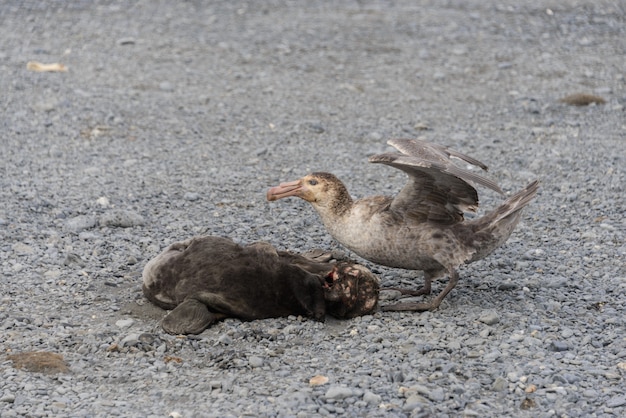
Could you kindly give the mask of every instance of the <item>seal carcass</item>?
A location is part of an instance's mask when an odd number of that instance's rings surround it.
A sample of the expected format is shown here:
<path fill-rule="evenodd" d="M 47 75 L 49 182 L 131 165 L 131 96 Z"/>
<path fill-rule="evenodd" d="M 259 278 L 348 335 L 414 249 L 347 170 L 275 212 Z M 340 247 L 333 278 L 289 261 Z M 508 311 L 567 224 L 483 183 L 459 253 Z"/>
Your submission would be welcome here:
<path fill-rule="evenodd" d="M 348 318 L 371 313 L 376 309 L 378 300 L 379 279 L 366 268 L 353 262 L 340 261 L 335 263 L 278 250 L 268 243 L 258 242 L 243 246 L 223 237 L 203 236 L 174 243 L 149 262 L 143 270 L 143 292 L 150 301 L 161 308 L 172 310 L 162 321 L 161 325 L 166 332 L 173 334 L 198 334 L 215 322 L 229 316 L 247 320 L 294 315 L 301 315 L 321 320 L 327 314 L 340 318 Z"/>

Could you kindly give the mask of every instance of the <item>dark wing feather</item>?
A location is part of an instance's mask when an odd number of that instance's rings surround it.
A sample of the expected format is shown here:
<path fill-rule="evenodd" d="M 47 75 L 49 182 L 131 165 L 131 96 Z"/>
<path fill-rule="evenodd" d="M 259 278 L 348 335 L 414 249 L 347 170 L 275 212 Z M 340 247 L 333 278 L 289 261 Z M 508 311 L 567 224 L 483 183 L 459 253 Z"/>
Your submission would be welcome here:
<path fill-rule="evenodd" d="M 463 220 L 463 211 L 475 212 L 478 206 L 478 195 L 475 189 L 468 183 L 454 176 L 444 174 L 439 170 L 432 167 L 430 163 L 421 161 L 415 157 L 410 157 L 394 153 L 392 154 L 381 154 L 370 157 L 369 161 L 373 163 L 382 163 L 399 169 L 409 174 L 409 181 L 399 193 L 393 199 L 390 209 L 395 212 L 404 214 L 420 222 L 431 221 L 446 224 L 456 223 Z M 408 165 L 406 159 L 411 159 L 420 164 Z"/>
<path fill-rule="evenodd" d="M 487 166 L 483 163 L 473 158 L 451 149 L 443 146 L 416 139 L 391 139 L 387 143 L 399 150 L 402 154 L 413 157 L 416 157 L 425 162 L 431 163 L 433 168 L 440 169 L 443 173 L 447 173 L 460 178 L 466 181 L 470 181 L 476 184 L 480 184 L 493 190 L 503 195 L 505 194 L 495 182 L 485 177 L 463 168 L 456 165 L 451 161 L 450 156 L 459 159 L 487 171 Z"/>
<path fill-rule="evenodd" d="M 478 195 L 476 190 L 468 181 L 484 185 L 497 191 L 503 193 L 495 182 L 470 171 L 459 167 L 450 161 L 450 155 L 482 168 L 486 166 L 478 161 L 464 155 L 440 146 L 417 140 L 394 140 L 388 142 L 403 153 L 388 153 L 371 156 L 369 161 L 373 163 L 382 163 L 404 171 L 409 175 L 409 183 L 400 191 L 391 204 L 391 209 L 397 212 L 403 213 L 421 222 L 429 221 L 447 224 L 457 223 L 463 220 L 463 211 L 475 212 L 478 206 Z"/>
<path fill-rule="evenodd" d="M 451 149 L 448 147 L 417 139 L 390 139 L 387 143 L 395 148 L 402 153 L 408 155 L 428 158 L 429 153 L 432 159 L 432 153 L 436 152 L 443 161 L 447 161 L 449 157 L 454 157 L 487 171 L 488 167 L 483 163 L 471 157 Z"/>

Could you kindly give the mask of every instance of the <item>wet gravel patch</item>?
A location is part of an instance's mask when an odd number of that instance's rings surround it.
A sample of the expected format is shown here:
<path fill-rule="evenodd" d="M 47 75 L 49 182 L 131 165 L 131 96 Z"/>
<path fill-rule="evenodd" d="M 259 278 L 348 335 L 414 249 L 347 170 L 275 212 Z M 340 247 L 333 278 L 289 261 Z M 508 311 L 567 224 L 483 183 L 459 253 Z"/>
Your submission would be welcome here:
<path fill-rule="evenodd" d="M 0 5 L 0 86 L 2 90 L 0 205 L 0 416 L 216 416 L 521 416 L 616 417 L 625 415 L 624 378 L 626 371 L 625 309 L 626 280 L 624 140 L 626 130 L 623 55 L 626 44 L 623 4 L 615 1 L 571 1 L 525 5 L 513 1 L 416 4 L 410 1 L 353 3 L 297 2 L 56 2 L 7 1 Z M 462 269 L 460 282 L 435 313 L 386 312 L 340 322 L 329 317 L 324 323 L 295 317 L 243 322 L 228 318 L 197 336 L 182 338 L 165 334 L 158 325 L 165 312 L 149 304 L 141 294 L 141 271 L 146 262 L 172 242 L 203 234 L 226 235 L 241 243 L 265 239 L 277 247 L 303 251 L 313 248 L 341 249 L 325 232 L 312 209 L 298 199 L 265 203 L 266 188 L 312 171 L 331 171 L 344 180 L 354 196 L 399 191 L 405 179 L 403 173 L 365 163 L 368 156 L 386 150 L 386 137 L 419 137 L 450 145 L 489 164 L 491 174 L 507 192 L 515 192 L 536 177 L 542 180 L 541 190 L 508 243 L 487 258 Z M 365 263 L 388 287 L 421 285 L 421 275 Z M 69 370 L 39 372 L 15 365 L 26 353 L 46 353 Z M 26 69 L 27 61 L 65 64 L 67 73 L 38 73 Z M 578 92 L 602 97 L 586 106 L 571 106 L 559 100 Z M 483 209 L 501 202 L 493 192 L 481 191 Z M 383 291 L 383 304 L 398 299 L 398 293 Z M 325 384 L 310 384 L 315 375 L 329 378 Z"/>

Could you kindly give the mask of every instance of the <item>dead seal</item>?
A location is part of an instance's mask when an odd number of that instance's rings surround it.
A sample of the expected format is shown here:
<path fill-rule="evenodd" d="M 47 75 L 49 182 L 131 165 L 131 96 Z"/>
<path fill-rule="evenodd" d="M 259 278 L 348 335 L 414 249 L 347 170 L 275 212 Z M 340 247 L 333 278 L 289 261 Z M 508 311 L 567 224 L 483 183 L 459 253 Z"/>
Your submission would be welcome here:
<path fill-rule="evenodd" d="M 164 309 L 172 310 L 161 322 L 163 329 L 170 334 L 198 334 L 215 322 L 228 317 L 250 320 L 293 315 L 301 315 L 321 320 L 328 314 L 338 318 L 350 318 L 371 313 L 376 309 L 378 300 L 379 279 L 366 268 L 350 261 L 328 262 L 323 257 L 312 258 L 276 249 L 268 243 L 260 242 L 242 246 L 227 238 L 203 235 L 172 244 L 147 264 L 143 271 L 143 291 L 148 300 Z"/>

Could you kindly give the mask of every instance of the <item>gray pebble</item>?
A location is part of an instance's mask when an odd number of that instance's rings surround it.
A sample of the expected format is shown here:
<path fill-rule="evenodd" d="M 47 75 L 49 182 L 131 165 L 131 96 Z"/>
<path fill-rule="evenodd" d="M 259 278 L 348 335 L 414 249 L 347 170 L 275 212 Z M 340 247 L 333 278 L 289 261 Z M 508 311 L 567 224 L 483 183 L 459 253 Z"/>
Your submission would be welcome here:
<path fill-rule="evenodd" d="M 117 44 L 122 46 L 125 45 L 134 45 L 136 42 L 135 38 L 129 37 L 125 37 L 117 40 Z"/>
<path fill-rule="evenodd" d="M 263 358 L 256 356 L 251 356 L 248 358 L 248 362 L 250 366 L 254 368 L 258 368 L 263 366 L 264 362 Z"/>
<path fill-rule="evenodd" d="M 551 351 L 561 352 L 562 351 L 566 351 L 571 349 L 571 345 L 566 342 L 560 341 L 552 341 L 549 347 Z"/>
<path fill-rule="evenodd" d="M 101 237 L 100 236 L 100 235 L 96 233 L 88 231 L 82 231 L 84 232 L 80 232 L 78 236 L 80 240 L 86 241 L 95 240 Z"/>
<path fill-rule="evenodd" d="M 159 83 L 159 89 L 163 91 L 169 92 L 174 90 L 174 86 L 170 82 L 166 81 Z"/>
<path fill-rule="evenodd" d="M 72 232 L 78 233 L 87 229 L 90 229 L 94 227 L 98 224 L 98 220 L 95 216 L 83 215 L 78 215 L 78 216 L 68 219 L 65 224 L 66 229 Z"/>
<path fill-rule="evenodd" d="M 64 265 L 67 266 L 76 265 L 80 267 L 85 267 L 86 263 L 79 255 L 71 253 L 70 253 L 68 254 L 67 254 L 63 262 Z"/>
<path fill-rule="evenodd" d="M 592 389 L 587 389 L 583 391 L 583 396 L 587 398 L 594 399 L 598 397 L 599 395 L 599 394 L 596 390 Z"/>
<path fill-rule="evenodd" d="M 426 394 L 427 397 L 434 402 L 442 402 L 445 398 L 445 394 L 443 388 L 439 387 L 433 389 Z"/>
<path fill-rule="evenodd" d="M 218 338 L 217 340 L 220 344 L 229 345 L 233 343 L 233 339 L 229 336 L 225 334 L 221 334 Z"/>
<path fill-rule="evenodd" d="M 479 321 L 488 325 L 492 325 L 496 324 L 500 322 L 500 318 L 497 312 L 493 310 L 485 310 L 487 311 L 483 311 L 478 319 Z"/>
<path fill-rule="evenodd" d="M 494 380 L 494 381 L 492 385 L 492 390 L 496 391 L 500 391 L 504 390 L 508 388 L 508 384 L 507 380 L 499 376 Z"/>
<path fill-rule="evenodd" d="M 11 403 L 15 402 L 15 395 L 11 394 L 5 394 L 1 397 L 0 398 L 0 402 Z"/>
<path fill-rule="evenodd" d="M 348 397 L 353 396 L 353 392 L 351 388 L 340 386 L 332 386 L 327 389 L 325 396 L 326 399 L 343 399 Z"/>
<path fill-rule="evenodd" d="M 14 244 L 13 244 L 11 248 L 16 253 L 24 255 L 30 254 L 34 254 L 36 249 L 32 246 L 24 243 L 18 242 Z"/>
<path fill-rule="evenodd" d="M 407 411 L 412 411 L 418 408 L 422 408 L 430 403 L 428 400 L 422 396 L 417 394 L 411 394 L 406 400 L 403 406 L 403 410 L 409 412 Z"/>
<path fill-rule="evenodd" d="M 184 195 L 184 199 L 188 201 L 197 201 L 200 197 L 201 196 L 197 193 L 193 192 L 186 192 Z"/>
<path fill-rule="evenodd" d="M 383 301 L 394 300 L 398 299 L 402 294 L 399 290 L 389 290 L 381 289 L 379 296 L 379 301 Z"/>
<path fill-rule="evenodd" d="M 144 218 L 139 214 L 135 212 L 126 210 L 111 210 L 101 216 L 99 221 L 102 226 L 116 227 L 120 227 L 125 228 L 144 225 L 145 221 Z"/>
<path fill-rule="evenodd" d="M 124 319 L 116 321 L 115 325 L 120 328 L 123 329 L 128 328 L 135 322 L 134 320 L 129 318 L 130 319 Z"/>
<path fill-rule="evenodd" d="M 510 282 L 504 282 L 498 285 L 498 290 L 504 291 L 508 291 L 517 289 L 519 286 L 518 284 L 508 281 Z"/>
<path fill-rule="evenodd" d="M 121 340 L 120 345 L 123 347 L 134 346 L 138 344 L 139 340 L 140 334 L 133 333 L 128 335 Z"/>
<path fill-rule="evenodd" d="M 491 363 L 499 359 L 502 353 L 498 350 L 493 350 L 482 357 L 484 362 L 489 363 Z"/>
<path fill-rule="evenodd" d="M 615 408 L 620 407 L 626 405 L 626 396 L 622 395 L 618 395 L 611 398 L 606 402 L 606 406 L 610 408 Z"/>
<path fill-rule="evenodd" d="M 325 132 L 325 128 L 321 124 L 317 123 L 311 123 L 309 124 L 308 125 L 308 129 L 313 132 L 319 134 Z"/>
<path fill-rule="evenodd" d="M 363 395 L 363 401 L 371 405 L 376 405 L 380 404 L 382 397 L 370 391 L 365 391 Z"/>

